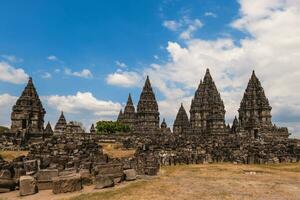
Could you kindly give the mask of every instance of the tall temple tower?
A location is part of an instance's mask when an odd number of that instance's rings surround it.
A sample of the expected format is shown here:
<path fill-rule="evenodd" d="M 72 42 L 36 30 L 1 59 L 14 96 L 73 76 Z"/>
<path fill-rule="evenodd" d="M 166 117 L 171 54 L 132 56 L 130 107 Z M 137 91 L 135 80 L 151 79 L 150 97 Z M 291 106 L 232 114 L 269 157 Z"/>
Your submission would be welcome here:
<path fill-rule="evenodd" d="M 249 81 L 242 100 L 240 104 L 240 107 L 238 111 L 239 113 L 239 120 L 241 125 L 245 130 L 256 129 L 263 127 L 270 127 L 272 126 L 271 115 L 271 111 L 272 107 L 269 104 L 269 102 L 265 95 L 264 91 L 259 80 L 256 76 L 254 70 Z"/>
<path fill-rule="evenodd" d="M 176 116 L 176 118 L 173 125 L 173 133 L 175 134 L 184 135 L 189 133 L 190 131 L 190 123 L 188 117 L 188 116 L 184 107 L 183 108 L 183 104 L 181 104 L 181 105 Z"/>
<path fill-rule="evenodd" d="M 201 80 L 199 85 L 197 90 L 196 90 L 194 98 L 192 99 L 190 113 L 190 119 L 191 127 L 195 133 L 213 133 L 220 134 L 224 133 L 225 127 L 225 111 L 224 104 L 222 100 L 214 82 L 210 74 L 209 69 L 207 69 L 204 78 L 203 83 Z"/>
<path fill-rule="evenodd" d="M 159 128 L 159 116 L 158 105 L 156 100 L 155 95 L 152 89 L 150 81 L 148 76 L 147 76 L 143 89 L 141 93 L 137 108 L 136 118 L 135 129 L 141 131 L 141 132 L 150 130 L 154 130 Z"/>
<path fill-rule="evenodd" d="M 44 116 L 46 112 L 42 104 L 35 88 L 31 77 L 30 77 L 27 85 L 23 91 L 22 94 L 16 102 L 12 109 L 11 118 L 11 132 L 29 136 L 41 136 L 44 130 Z"/>
<path fill-rule="evenodd" d="M 131 127 L 132 128 L 133 128 L 135 121 L 136 115 L 135 108 L 133 104 L 132 97 L 131 99 L 131 94 L 129 94 L 128 98 L 127 103 L 124 109 L 124 113 L 122 114 L 121 115 L 121 120 L 117 120 L 120 122 Z"/>

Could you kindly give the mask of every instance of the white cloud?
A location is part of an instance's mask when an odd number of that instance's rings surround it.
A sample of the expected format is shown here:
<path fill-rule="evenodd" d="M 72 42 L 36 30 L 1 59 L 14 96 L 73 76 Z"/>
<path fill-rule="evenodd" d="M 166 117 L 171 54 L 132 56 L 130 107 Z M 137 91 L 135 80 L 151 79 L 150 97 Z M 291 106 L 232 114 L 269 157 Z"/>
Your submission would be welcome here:
<path fill-rule="evenodd" d="M 76 95 L 72 95 L 64 96 L 55 95 L 49 96 L 44 98 L 49 106 L 58 110 L 59 111 L 63 111 L 67 113 L 75 114 L 80 114 L 80 116 L 83 116 L 82 113 L 87 112 L 91 113 L 96 116 L 101 118 L 102 117 L 112 117 L 116 116 L 121 108 L 121 104 L 110 101 L 100 100 L 94 97 L 92 93 L 88 92 L 77 92 Z M 87 116 L 82 117 L 85 118 L 89 116 Z"/>
<path fill-rule="evenodd" d="M 137 86 L 139 85 L 141 81 L 141 77 L 138 73 L 134 72 L 130 72 L 118 70 L 118 71 L 108 75 L 106 78 L 106 82 L 110 85 L 114 85 L 122 87 L 130 87 Z"/>
<path fill-rule="evenodd" d="M 157 60 L 159 59 L 159 56 L 158 55 L 154 55 L 153 58 Z"/>
<path fill-rule="evenodd" d="M 1 124 L 0 125 L 3 125 L 9 127 L 10 125 L 10 115 L 12 107 L 15 103 L 17 99 L 17 97 L 11 95 L 6 93 L 2 94 L 0 94 L 0 108 L 1 112 L 0 119 Z"/>
<path fill-rule="evenodd" d="M 48 60 L 53 61 L 57 61 L 58 59 L 56 56 L 52 55 L 51 55 L 47 57 Z"/>
<path fill-rule="evenodd" d="M 163 22 L 163 26 L 172 31 L 176 31 L 181 27 L 181 23 L 174 20 L 167 20 Z"/>
<path fill-rule="evenodd" d="M 83 69 L 83 70 L 78 72 L 74 71 L 74 73 L 71 69 L 67 68 L 65 70 L 65 74 L 68 75 L 79 77 L 84 78 L 92 78 L 93 76 L 92 72 L 88 69 Z"/>
<path fill-rule="evenodd" d="M 7 61 L 12 63 L 16 63 L 23 62 L 23 59 L 22 58 L 18 58 L 14 55 L 1 55 L 1 57 Z"/>
<path fill-rule="evenodd" d="M 11 65 L 6 62 L 0 61 L 0 81 L 2 81 L 16 84 L 20 84 L 25 83 L 28 79 L 29 76 L 28 76 L 22 68 L 15 68 L 15 67 Z"/>
<path fill-rule="evenodd" d="M 197 30 L 203 26 L 202 22 L 198 19 L 194 19 L 194 20 L 188 22 L 188 26 L 187 29 L 180 34 L 180 38 L 183 39 L 188 40 L 192 38 L 192 34 Z"/>
<path fill-rule="evenodd" d="M 212 12 L 206 12 L 205 11 L 204 16 L 209 17 L 211 17 L 216 18 L 217 16 L 218 15 Z"/>
<path fill-rule="evenodd" d="M 52 77 L 52 75 L 48 72 L 44 72 L 46 73 L 42 74 L 42 78 L 44 79 L 48 79 Z"/>
<path fill-rule="evenodd" d="M 198 19 L 191 19 L 187 16 L 185 16 L 181 19 L 177 21 L 173 20 L 168 20 L 163 22 L 163 26 L 172 31 L 179 32 L 180 32 L 179 37 L 184 40 L 190 40 L 192 37 L 194 32 L 196 31 L 203 26 L 203 23 Z"/>
<path fill-rule="evenodd" d="M 115 64 L 120 67 L 122 68 L 126 68 L 128 66 L 126 64 L 117 60 L 116 62 L 115 60 Z"/>

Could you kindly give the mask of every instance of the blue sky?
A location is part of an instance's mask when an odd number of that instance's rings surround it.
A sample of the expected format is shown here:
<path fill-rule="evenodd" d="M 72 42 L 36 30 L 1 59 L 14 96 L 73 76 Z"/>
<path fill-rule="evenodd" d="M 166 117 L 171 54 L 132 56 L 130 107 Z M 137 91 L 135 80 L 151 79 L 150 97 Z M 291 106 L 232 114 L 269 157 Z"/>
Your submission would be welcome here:
<path fill-rule="evenodd" d="M 0 69 L 5 72 L 0 77 L 0 106 L 1 110 L 0 124 L 9 125 L 10 107 L 24 87 L 28 76 L 32 76 L 47 112 L 46 121 L 50 120 L 53 126 L 56 121 L 60 110 L 64 110 L 68 120 L 83 121 L 86 126 L 98 119 L 113 119 L 126 100 L 130 91 L 136 104 L 137 103 L 145 75 L 149 74 L 158 99 L 162 117 L 166 117 L 171 126 L 180 103 L 184 102 L 187 112 L 193 93 L 208 66 L 224 99 L 227 112 L 226 119 L 230 123 L 237 111 L 244 89 L 253 69 L 255 69 L 265 88 L 273 109 L 273 121 L 291 128 L 296 134 L 300 131 L 298 95 L 292 93 L 292 88 L 297 88 L 300 84 L 296 77 L 280 78 L 271 84 L 281 73 L 282 66 L 290 66 L 285 70 L 299 74 L 297 67 L 300 62 L 296 55 L 300 49 L 300 45 L 296 37 L 298 21 L 299 14 L 294 10 L 300 7 L 292 1 L 271 0 L 267 1 L 249 1 L 191 0 L 140 1 L 136 0 L 120 1 L 66 1 L 0 1 Z M 294 78 L 296 82 L 291 86 L 288 81 Z M 287 42 L 284 38 L 294 38 L 293 42 Z M 288 109 L 282 104 L 289 100 Z M 12 79 L 3 76 L 8 73 Z M 296 34 L 291 36 L 290 29 Z M 279 60 L 274 63 L 274 56 Z"/>

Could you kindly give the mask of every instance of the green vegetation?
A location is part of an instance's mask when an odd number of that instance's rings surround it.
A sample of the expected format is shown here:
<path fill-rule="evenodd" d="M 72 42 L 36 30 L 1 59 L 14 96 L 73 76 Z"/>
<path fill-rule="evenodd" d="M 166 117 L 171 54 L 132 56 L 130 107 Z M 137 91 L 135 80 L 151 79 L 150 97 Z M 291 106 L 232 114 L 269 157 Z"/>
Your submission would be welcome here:
<path fill-rule="evenodd" d="M 9 130 L 9 128 L 2 126 L 0 126 L 0 134 L 1 134 Z"/>
<path fill-rule="evenodd" d="M 97 135 L 98 134 L 114 134 L 120 132 L 128 132 L 130 131 L 130 127 L 127 125 L 122 124 L 117 122 L 111 121 L 98 121 L 96 124 Z"/>

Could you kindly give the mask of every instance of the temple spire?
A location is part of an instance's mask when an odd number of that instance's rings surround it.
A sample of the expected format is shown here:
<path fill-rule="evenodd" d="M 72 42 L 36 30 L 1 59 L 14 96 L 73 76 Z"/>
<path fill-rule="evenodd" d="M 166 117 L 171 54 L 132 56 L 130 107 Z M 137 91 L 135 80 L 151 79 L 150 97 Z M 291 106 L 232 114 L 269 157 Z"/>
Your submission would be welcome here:
<path fill-rule="evenodd" d="M 244 95 L 240 104 L 239 113 L 239 119 L 242 127 L 246 129 L 246 130 L 250 130 L 254 128 L 268 127 L 272 127 L 271 114 L 271 109 L 272 109 L 267 98 L 266 99 L 265 93 L 260 81 L 259 80 L 255 74 L 254 69 L 245 91 Z"/>
<path fill-rule="evenodd" d="M 149 130 L 158 129 L 159 127 L 159 118 L 158 105 L 156 100 L 155 95 L 152 89 L 150 81 L 149 76 L 147 76 L 143 89 L 141 93 L 139 101 L 137 106 L 136 121 L 136 128 L 138 129 Z"/>
<path fill-rule="evenodd" d="M 185 109 L 183 105 L 183 103 L 181 103 L 181 105 L 176 116 L 176 118 L 173 125 L 173 130 L 174 134 L 184 134 L 184 135 L 189 133 L 190 129 L 190 123 L 188 117 L 188 116 Z"/>
<path fill-rule="evenodd" d="M 225 111 L 224 104 L 219 93 L 210 73 L 209 69 L 206 69 L 206 72 L 202 82 L 201 80 L 200 83 L 197 90 L 196 90 L 194 98 L 192 100 L 190 112 L 190 120 L 193 131 L 197 133 L 210 133 L 223 134 L 226 127 L 225 122 Z"/>
<path fill-rule="evenodd" d="M 65 130 L 67 126 L 67 122 L 64 115 L 63 111 L 62 110 L 59 118 L 55 126 L 54 131 L 56 133 L 60 134 L 64 133 Z"/>
<path fill-rule="evenodd" d="M 11 121 L 12 119 L 11 127 L 11 131 L 14 132 L 18 132 L 18 131 L 31 134 L 40 134 L 43 132 L 44 126 L 44 116 L 46 112 L 42 104 L 38 94 L 34 86 L 32 78 L 30 77 L 26 86 L 23 91 L 21 95 L 16 102 L 16 103 L 13 107 L 11 115 Z"/>

